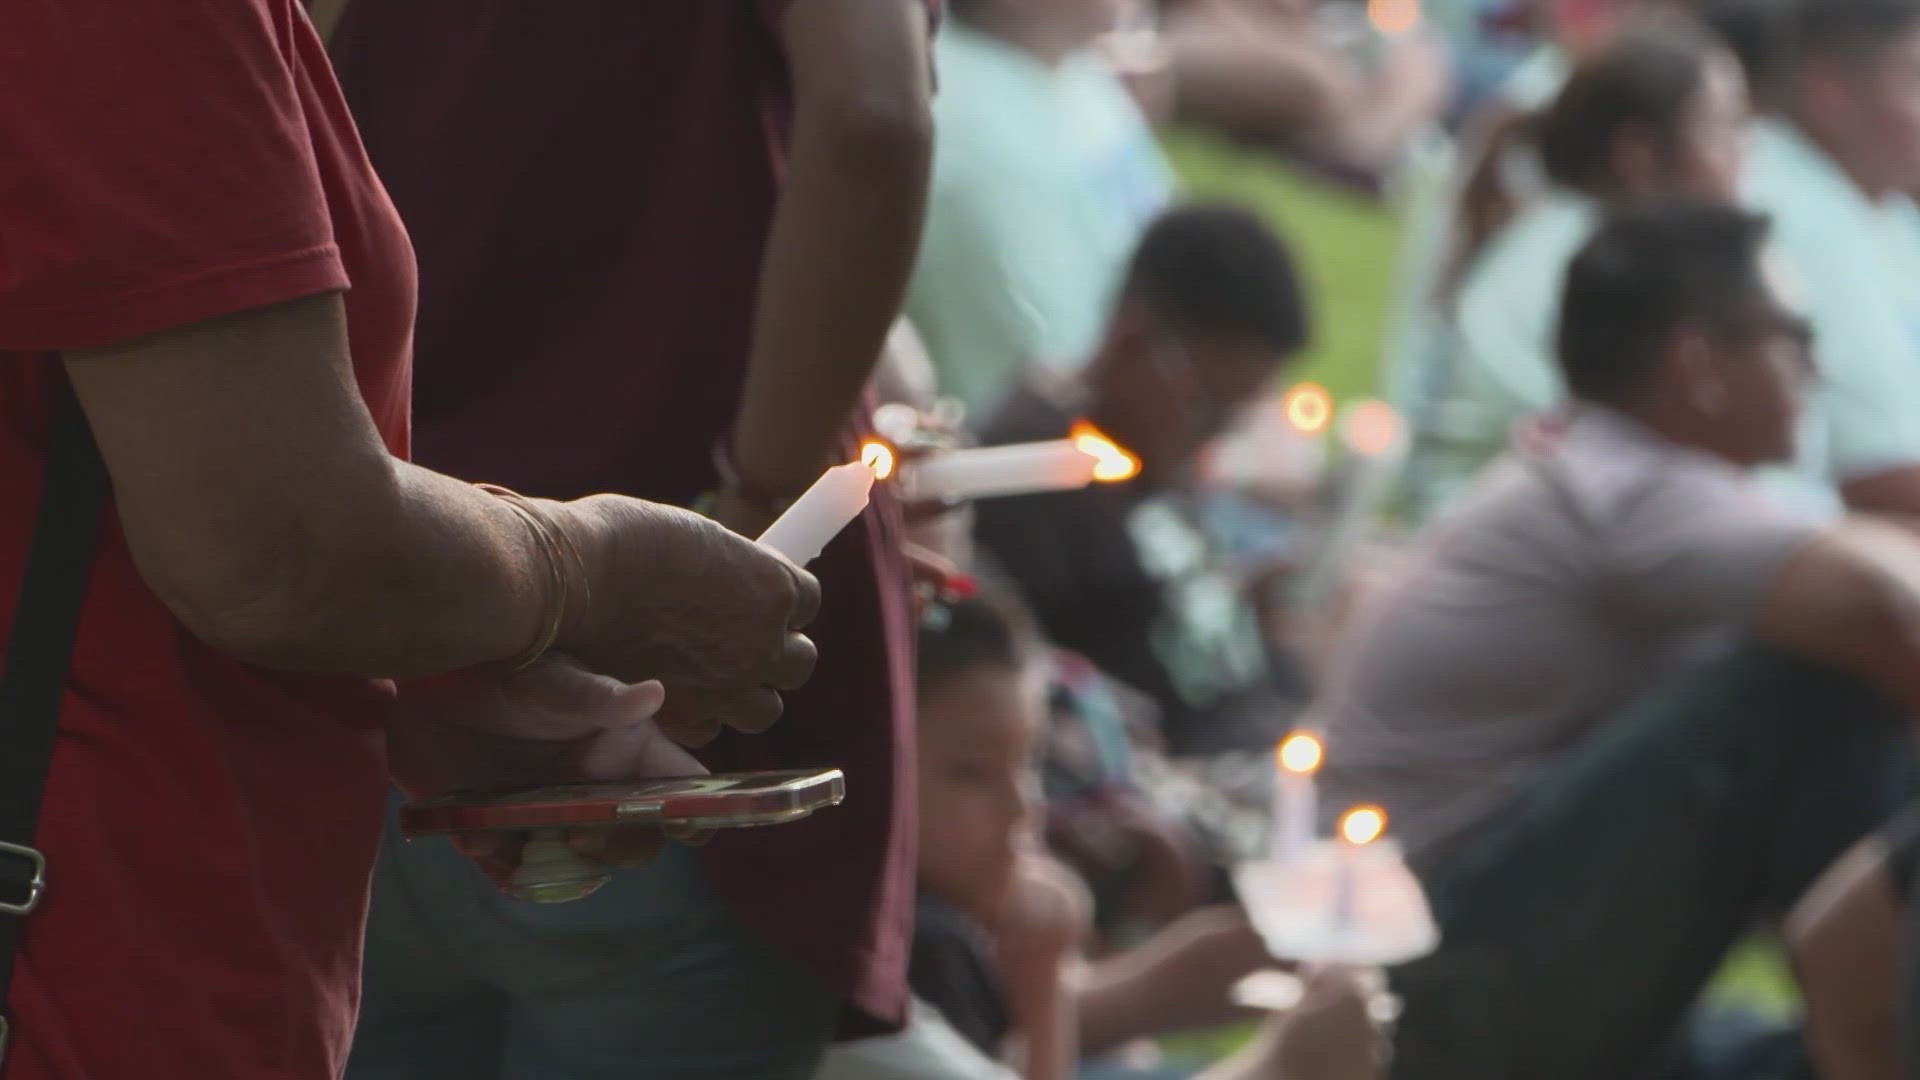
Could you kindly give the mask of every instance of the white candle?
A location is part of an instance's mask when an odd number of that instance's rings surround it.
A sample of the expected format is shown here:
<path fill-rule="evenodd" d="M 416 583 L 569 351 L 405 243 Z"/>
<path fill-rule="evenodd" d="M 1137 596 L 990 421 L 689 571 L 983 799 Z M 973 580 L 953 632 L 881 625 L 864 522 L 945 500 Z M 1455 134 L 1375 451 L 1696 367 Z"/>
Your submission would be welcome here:
<path fill-rule="evenodd" d="M 1273 817 L 1270 841 L 1271 857 L 1278 862 L 1288 862 L 1301 857 L 1310 849 L 1316 830 L 1317 802 L 1315 774 L 1322 760 L 1322 747 L 1318 738 L 1308 732 L 1295 732 L 1282 741 L 1276 752 L 1276 777 L 1271 809 Z"/>
<path fill-rule="evenodd" d="M 1052 441 L 936 452 L 902 466 L 901 496 L 909 502 L 961 502 L 1020 494 L 1080 489 L 1096 481 L 1126 480 L 1137 473 L 1140 465 L 1132 455 L 1088 425 L 1079 424 L 1070 438 Z"/>
<path fill-rule="evenodd" d="M 962 502 L 992 497 L 1083 488 L 1093 481 L 1098 459 L 1076 447 L 1070 440 L 949 451 L 932 454 L 903 468 L 901 480 L 902 497 L 911 502 Z"/>
<path fill-rule="evenodd" d="M 892 453 L 879 443 L 870 443 L 863 449 L 862 460 L 831 468 L 781 515 L 758 539 L 758 543 L 785 556 L 796 565 L 804 567 L 815 559 L 829 542 L 866 509 L 874 483 L 892 471 Z"/>
<path fill-rule="evenodd" d="M 1361 872 L 1366 846 L 1381 836 L 1385 829 L 1386 819 L 1384 812 L 1374 806 L 1361 806 L 1350 810 L 1339 819 L 1339 841 L 1335 865 L 1335 892 L 1333 904 L 1333 924 L 1336 932 L 1342 934 L 1352 933 L 1357 927 L 1357 880 Z"/>

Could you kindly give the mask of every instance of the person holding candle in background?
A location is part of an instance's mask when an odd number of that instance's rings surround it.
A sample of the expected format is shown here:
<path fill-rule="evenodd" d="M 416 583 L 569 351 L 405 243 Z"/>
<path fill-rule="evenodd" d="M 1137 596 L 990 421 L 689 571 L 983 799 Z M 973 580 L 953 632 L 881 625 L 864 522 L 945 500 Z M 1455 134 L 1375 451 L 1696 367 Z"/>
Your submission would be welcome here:
<path fill-rule="evenodd" d="M 1197 205 L 1171 210 L 1152 225 L 1133 257 L 1101 344 L 1078 376 L 1035 370 L 980 431 L 984 444 L 999 445 L 1060 438 L 1083 419 L 1140 458 L 1140 475 L 1128 482 L 983 502 L 976 508 L 979 545 L 1017 582 L 1050 637 L 1152 700 L 1165 741 L 1177 752 L 1256 747 L 1267 753 L 1288 721 L 1287 701 L 1248 598 L 1214 566 L 1207 538 L 1177 494 L 1203 446 L 1226 429 L 1241 409 L 1270 391 L 1285 365 L 1308 341 L 1307 313 L 1291 259 L 1281 242 L 1254 215 L 1226 205 Z"/>
<path fill-rule="evenodd" d="M 912 1022 L 902 1035 L 846 1044 L 830 1050 L 815 1080 L 1061 1080 L 1078 1075 L 1102 1052 L 1143 1036 L 1218 1022 L 1236 1013 L 1227 1003 L 1227 989 L 1266 960 L 1264 950 L 1237 911 L 1221 908 L 1193 913 L 1133 950 L 1104 957 L 1076 976 L 1089 918 L 1084 888 L 1039 845 L 1033 813 L 1038 779 L 1035 758 L 1046 722 L 1047 653 L 1028 617 L 1008 593 L 989 581 L 971 589 L 950 589 L 925 613 L 919 631 L 920 816 L 919 891 L 911 972 L 915 1003 Z M 1367 1015 L 1359 983 L 1333 970 L 1310 981 L 1307 1001 L 1271 1022 L 1249 1049 L 1204 1074 L 1205 1080 L 1377 1080 L 1385 1043 Z"/>
<path fill-rule="evenodd" d="M 899 308 L 921 227 L 930 157 L 927 0 L 583 0 L 557 5 L 500 0 L 351 0 L 334 33 L 333 55 L 371 156 L 411 229 L 422 277 L 415 429 L 419 454 L 444 469 L 546 495 L 617 489 L 688 507 L 702 499 L 729 528 L 755 537 L 828 469 L 856 460 L 864 390 Z M 614 1076 L 773 1080 L 805 1077 L 834 1030 L 879 1031 L 902 1020 L 912 865 L 911 588 L 899 547 L 900 509 L 883 484 L 869 509 L 812 564 L 823 584 L 818 676 L 781 725 L 750 738 L 726 736 L 697 750 L 713 771 L 839 766 L 847 774 L 846 804 L 802 822 L 714 837 L 702 852 L 671 844 L 653 867 L 624 873 L 584 901 L 544 907 L 490 897 L 440 842 L 390 843 L 380 866 L 370 924 L 364 1013 L 348 1077 Z M 680 730 L 677 737 L 699 744 L 713 732 Z"/>
<path fill-rule="evenodd" d="M 1847 847 L 1877 827 L 1916 790 L 1909 724 L 1920 715 L 1920 547 L 1904 531 L 1855 517 L 1827 523 L 1785 509 L 1762 493 L 1750 470 L 1791 456 L 1800 401 L 1812 382 L 1807 325 L 1769 275 L 1765 220 L 1721 203 L 1679 199 L 1619 213 L 1573 259 L 1560 306 L 1559 360 L 1574 402 L 1557 421 L 1498 462 L 1453 516 L 1427 533 L 1343 649 L 1311 712 L 1327 739 L 1320 789 L 1330 811 L 1364 801 L 1383 805 L 1430 897 L 1442 938 L 1438 953 L 1393 973 L 1407 1008 L 1397 1033 L 1395 1075 L 1420 1080 L 1611 1080 L 1655 1065 L 1723 956 L 1756 921 L 1780 913 Z"/>

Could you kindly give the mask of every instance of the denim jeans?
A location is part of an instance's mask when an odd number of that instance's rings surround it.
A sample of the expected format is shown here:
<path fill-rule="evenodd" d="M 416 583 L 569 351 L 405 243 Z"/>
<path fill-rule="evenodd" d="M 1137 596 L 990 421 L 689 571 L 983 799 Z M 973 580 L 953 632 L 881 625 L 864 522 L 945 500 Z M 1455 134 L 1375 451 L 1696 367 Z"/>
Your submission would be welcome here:
<path fill-rule="evenodd" d="M 354 1080 L 808 1080 L 832 1035 L 839 1003 L 801 970 L 738 927 L 705 886 L 695 853 L 675 843 L 647 870 L 621 872 L 602 890 L 573 904 L 544 905 L 505 898 L 442 839 L 401 842 L 391 817 L 377 869 L 368 926 L 361 1019 L 345 1077 Z"/>
<path fill-rule="evenodd" d="M 1690 1074 L 1672 1061 L 1696 997 L 1736 941 L 1760 920 L 1781 914 L 1835 858 L 1890 817 L 1912 795 L 1915 769 L 1905 725 L 1894 709 L 1856 681 L 1780 652 L 1749 646 L 1633 703 L 1542 775 L 1530 790 L 1471 839 L 1419 870 L 1444 935 L 1439 951 L 1392 973 L 1407 1006 L 1397 1034 L 1393 1080 L 1639 1080 Z"/>

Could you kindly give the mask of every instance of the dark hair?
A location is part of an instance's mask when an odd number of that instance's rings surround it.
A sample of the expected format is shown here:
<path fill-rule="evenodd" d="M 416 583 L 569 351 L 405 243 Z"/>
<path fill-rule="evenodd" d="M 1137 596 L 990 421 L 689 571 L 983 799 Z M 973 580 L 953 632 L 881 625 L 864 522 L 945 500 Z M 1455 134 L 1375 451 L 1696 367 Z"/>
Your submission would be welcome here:
<path fill-rule="evenodd" d="M 1507 162 L 1511 153 L 1529 148 L 1537 153 L 1543 172 L 1558 185 L 1588 191 L 1607 186 L 1612 179 L 1611 149 L 1622 125 L 1638 122 L 1668 136 L 1676 133 L 1685 109 L 1704 80 L 1706 61 L 1721 45 L 1690 20 L 1677 13 L 1645 16 L 1572 73 L 1555 100 L 1538 113 L 1516 112 L 1501 117 L 1472 144 L 1456 209 L 1456 224 L 1436 290 L 1438 301 L 1450 304 L 1468 277 L 1481 252 L 1524 206 L 1522 196 L 1508 189 Z"/>
<path fill-rule="evenodd" d="M 1787 0 L 1708 0 L 1699 14 L 1702 20 L 1735 54 L 1744 72 L 1756 105 L 1764 109 L 1777 109 L 1787 79 L 1788 55 L 1791 51 L 1787 28 Z"/>
<path fill-rule="evenodd" d="M 1769 227 L 1764 217 L 1724 204 L 1696 198 L 1660 199 L 1611 215 L 1570 264 L 1565 281 L 1558 334 L 1558 355 L 1567 385 L 1574 396 L 1614 405 L 1629 401 L 1649 385 L 1658 366 L 1662 341 L 1682 325 L 1728 323 L 1763 290 L 1759 256 Z"/>
<path fill-rule="evenodd" d="M 1243 335 L 1259 339 L 1278 353 L 1290 354 L 1304 347 L 1309 338 L 1309 318 L 1295 266 L 1284 244 L 1258 216 L 1234 204 L 1216 203 L 1183 206 L 1164 213 L 1148 230 L 1133 254 L 1121 295 L 1144 304 L 1162 324 L 1179 333 Z"/>
<path fill-rule="evenodd" d="M 1793 63 L 1796 67 L 1813 58 L 1824 57 L 1857 60 L 1875 55 L 1900 36 L 1920 26 L 1920 0 L 1792 0 L 1786 19 L 1785 40 L 1791 43 Z"/>
<path fill-rule="evenodd" d="M 956 599 L 934 601 L 921 620 L 917 636 L 917 687 L 922 693 L 939 688 L 982 666 L 1020 667 L 1038 646 L 1039 636 L 1030 616 L 1012 589 L 989 582 L 979 585 L 972 595 Z"/>
<path fill-rule="evenodd" d="M 1543 168 L 1552 180 L 1565 187 L 1592 192 L 1614 186 L 1612 150 L 1623 127 L 1642 126 L 1665 140 L 1676 139 L 1686 110 L 1704 82 L 1708 61 L 1726 48 L 1709 34 L 1694 27 L 1669 23 L 1638 27 L 1626 33 L 1573 72 L 1562 91 L 1539 120 L 1535 136 Z"/>

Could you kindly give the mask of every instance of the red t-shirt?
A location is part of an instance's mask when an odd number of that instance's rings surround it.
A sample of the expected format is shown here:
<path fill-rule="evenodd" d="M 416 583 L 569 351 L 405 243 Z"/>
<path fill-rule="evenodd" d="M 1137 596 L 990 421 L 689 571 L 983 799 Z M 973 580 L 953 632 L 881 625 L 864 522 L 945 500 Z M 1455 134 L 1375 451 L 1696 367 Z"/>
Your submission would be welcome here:
<path fill-rule="evenodd" d="M 335 62 L 374 161 L 408 223 L 422 266 L 415 418 L 419 461 L 443 472 L 558 498 L 609 490 L 685 505 L 715 483 L 710 451 L 731 422 L 748 361 L 756 283 L 776 199 L 790 88 L 777 22 L 791 0 L 408 0 L 352 5 L 332 40 Z M 902 1018 L 913 895 L 910 604 L 897 542 L 898 508 L 882 503 L 815 563 L 825 604 L 811 631 L 821 650 L 814 678 L 770 733 L 726 739 L 701 756 L 713 770 L 830 765 L 847 771 L 847 803 L 803 822 L 724 835 L 707 847 L 708 878 L 747 923 L 859 1007 L 867 1021 Z"/>
<path fill-rule="evenodd" d="M 355 1010 L 365 893 L 384 808 L 385 767 L 376 723 L 388 697 L 379 683 L 277 675 L 217 655 L 186 634 L 142 583 L 111 512 L 100 536 L 37 839 L 50 864 L 46 902 L 28 921 L 10 1002 L 15 1024 L 5 1080 L 123 1080 L 130 1077 L 268 1080 L 332 1080 L 342 1066 Z M 318 41 L 297 0 L 16 0 L 0 4 L 0 635 L 7 631 L 41 487 L 58 350 L 114 343 L 212 317 L 348 286 L 351 347 L 361 390 L 393 453 L 406 449 L 413 268 L 405 234 L 365 158 Z"/>

